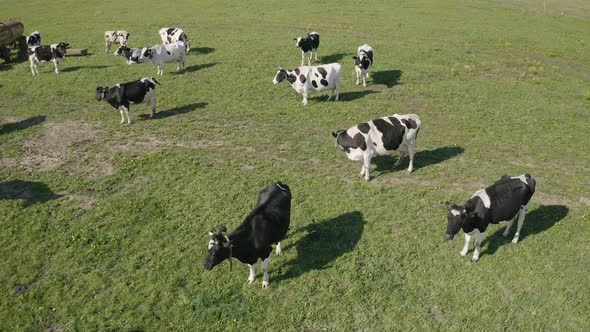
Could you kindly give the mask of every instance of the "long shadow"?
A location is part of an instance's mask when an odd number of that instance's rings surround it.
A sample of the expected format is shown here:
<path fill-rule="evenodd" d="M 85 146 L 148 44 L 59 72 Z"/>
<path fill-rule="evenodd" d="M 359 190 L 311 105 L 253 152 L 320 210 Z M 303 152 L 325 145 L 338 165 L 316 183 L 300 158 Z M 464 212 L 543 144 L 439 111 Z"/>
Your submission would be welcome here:
<path fill-rule="evenodd" d="M 70 72 L 77 71 L 81 69 L 102 69 L 107 68 L 110 66 L 102 65 L 95 65 L 93 66 L 76 66 L 60 69 L 61 72 Z"/>
<path fill-rule="evenodd" d="M 52 192 L 45 183 L 17 180 L 11 180 L 13 181 L 0 182 L 0 200 L 19 199 L 23 199 L 26 201 L 25 206 L 28 206 L 38 202 L 42 203 L 54 199 L 62 197 Z"/>
<path fill-rule="evenodd" d="M 285 265 L 286 271 L 273 280 L 285 280 L 297 277 L 311 270 L 320 270 L 329 268 L 331 262 L 346 253 L 352 251 L 359 241 L 363 232 L 365 222 L 362 213 L 358 211 L 346 213 L 331 219 L 309 225 L 300 229 L 296 230 L 296 233 L 303 232 L 307 233 L 304 237 L 300 239 L 293 245 L 297 252 L 297 258 L 289 262 Z"/>
<path fill-rule="evenodd" d="M 154 115 L 153 119 L 160 119 L 165 118 L 176 115 L 188 113 L 193 111 L 199 108 L 203 108 L 207 106 L 207 103 L 194 103 L 187 105 L 183 106 L 174 108 L 169 110 L 161 111 L 157 111 Z M 143 119 L 149 119 L 149 114 L 140 114 L 139 117 Z"/>
<path fill-rule="evenodd" d="M 218 64 L 220 62 L 213 62 L 215 63 L 211 63 L 196 65 L 186 67 L 186 71 L 188 72 L 192 72 L 199 71 L 199 70 L 212 67 Z"/>
<path fill-rule="evenodd" d="M 0 71 L 3 71 L 7 70 L 12 69 L 13 65 L 11 64 L 6 63 L 2 63 L 1 65 L 0 63 Z"/>
<path fill-rule="evenodd" d="M 545 231 L 561 220 L 566 217 L 569 211 L 568 207 L 563 205 L 542 205 L 526 215 L 519 238 L 519 243 L 531 235 L 537 234 Z M 516 231 L 517 221 L 515 221 L 511 228 L 510 234 L 505 237 L 501 234 L 505 231 L 505 225 L 501 227 L 492 235 L 483 240 L 482 247 L 487 243 L 487 249 L 480 254 L 483 255 L 492 255 L 497 251 L 499 247 L 511 242 L 515 232 Z"/>
<path fill-rule="evenodd" d="M 22 130 L 30 127 L 38 125 L 42 123 L 46 120 L 46 116 L 36 116 L 14 123 L 4 124 L 0 126 L 0 135 L 10 133 L 18 130 Z"/>
<path fill-rule="evenodd" d="M 355 91 L 345 92 L 339 94 L 339 101 L 351 101 L 362 98 L 363 97 L 370 94 L 379 93 L 379 91 L 369 90 L 363 90 L 359 91 Z M 323 96 L 315 96 L 307 99 L 312 100 L 321 100 L 326 99 L 330 96 L 325 96 L 321 95 Z"/>
<path fill-rule="evenodd" d="M 371 74 L 373 80 L 373 84 L 383 84 L 390 88 L 396 85 L 400 84 L 399 81 L 401 77 L 403 72 L 399 70 L 387 70 L 385 71 L 376 71 Z"/>
<path fill-rule="evenodd" d="M 205 47 L 201 47 L 199 48 L 191 48 L 191 51 L 190 49 L 189 53 L 204 54 L 208 54 L 213 52 L 216 50 L 213 48 Z"/>
<path fill-rule="evenodd" d="M 464 152 L 464 149 L 460 147 L 444 147 L 431 150 L 425 150 L 416 152 L 414 159 L 414 171 L 424 167 L 437 164 L 452 158 Z M 380 174 L 385 174 L 405 169 L 409 164 L 409 157 L 405 156 L 400 165 L 395 168 L 393 166 L 398 159 L 398 155 L 386 155 L 384 156 L 375 156 L 372 160 L 377 167 L 375 170 L 380 172 Z"/>
<path fill-rule="evenodd" d="M 353 63 L 352 56 L 354 55 L 351 53 L 335 53 L 337 54 L 333 54 L 325 56 L 320 57 L 320 60 L 322 64 L 327 64 L 340 61 L 342 59 L 345 57 L 350 56 L 351 63 Z"/>

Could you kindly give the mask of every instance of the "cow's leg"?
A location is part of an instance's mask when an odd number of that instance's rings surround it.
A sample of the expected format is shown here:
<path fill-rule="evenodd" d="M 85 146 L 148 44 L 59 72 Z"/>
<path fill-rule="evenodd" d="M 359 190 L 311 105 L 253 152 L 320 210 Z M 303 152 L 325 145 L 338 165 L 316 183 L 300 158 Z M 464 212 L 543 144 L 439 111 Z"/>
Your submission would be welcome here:
<path fill-rule="evenodd" d="M 128 116 L 127 117 L 127 121 L 129 125 L 131 123 L 130 118 L 129 111 L 127 107 L 122 105 L 121 108 L 122 109 L 121 112 L 122 117 L 121 124 L 124 123 L 124 115 Z"/>
<path fill-rule="evenodd" d="M 54 63 L 55 71 L 56 74 L 59 74 L 58 65 L 57 59 L 55 58 L 51 61 Z"/>
<path fill-rule="evenodd" d="M 360 75 L 358 67 L 355 68 L 356 78 L 356 85 L 360 85 L 359 84 Z"/>
<path fill-rule="evenodd" d="M 157 68 L 158 68 L 158 75 L 163 75 L 163 64 L 159 64 Z"/>
<path fill-rule="evenodd" d="M 265 259 L 263 261 L 261 265 L 262 267 L 263 273 L 262 288 L 267 288 L 269 284 L 269 280 L 268 269 L 270 258 L 270 253 L 269 256 Z"/>
<path fill-rule="evenodd" d="M 368 77 L 368 71 L 365 71 L 363 75 L 363 85 L 364 87 L 368 86 L 366 84 L 366 80 Z"/>
<path fill-rule="evenodd" d="M 150 118 L 153 118 L 155 112 L 156 106 L 155 90 L 151 92 L 153 93 L 152 94 L 150 98 L 150 103 L 151 107 L 150 114 Z"/>
<path fill-rule="evenodd" d="M 368 149 L 363 155 L 363 166 L 365 171 L 365 175 L 364 177 L 365 181 L 369 181 L 370 179 L 369 173 L 370 169 L 370 164 L 372 156 L 372 150 Z"/>
<path fill-rule="evenodd" d="M 303 92 L 303 100 L 302 104 L 305 106 L 307 106 L 308 102 L 308 96 L 306 92 Z"/>
<path fill-rule="evenodd" d="M 122 106 L 119 108 L 121 116 L 121 120 L 120 124 L 123 124 L 125 120 L 123 106 Z"/>
<path fill-rule="evenodd" d="M 413 170 L 413 161 L 415 153 L 414 146 L 413 144 L 409 144 L 408 147 L 408 152 L 410 161 L 409 166 L 407 170 L 407 173 L 411 173 Z"/>
<path fill-rule="evenodd" d="M 399 156 L 395 164 L 394 163 L 394 168 L 400 165 L 401 162 L 404 156 L 405 152 L 400 150 L 399 152 Z"/>
<path fill-rule="evenodd" d="M 339 101 L 339 97 L 340 83 L 341 82 L 337 81 L 335 83 L 335 87 L 334 89 L 336 95 L 335 98 L 334 102 L 335 101 Z"/>
<path fill-rule="evenodd" d="M 247 280 L 247 283 L 250 284 L 255 280 L 256 273 L 255 272 L 255 267 L 254 265 L 246 264 L 248 265 L 250 269 L 249 276 Z"/>
<path fill-rule="evenodd" d="M 508 223 L 505 230 L 502 235 L 505 237 L 509 235 L 509 232 L 514 222 L 518 217 L 520 213 L 517 213 Z"/>
<path fill-rule="evenodd" d="M 276 250 L 276 254 L 279 255 L 281 255 L 282 251 L 281 242 L 279 242 L 281 241 L 277 242 Z"/>
<path fill-rule="evenodd" d="M 301 66 L 304 66 L 305 54 L 302 50 L 302 55 L 301 53 L 302 57 Z"/>
<path fill-rule="evenodd" d="M 329 95 L 327 101 L 330 101 L 332 97 L 334 94 L 334 90 L 330 90 Z"/>
<path fill-rule="evenodd" d="M 30 61 L 30 65 L 31 71 L 33 76 L 35 76 L 35 68 L 36 70 L 35 66 L 36 67 L 34 63 L 34 61 Z"/>
<path fill-rule="evenodd" d="M 519 212 L 518 217 L 518 221 L 517 228 L 516 232 L 512 241 L 512 243 L 517 243 L 519 239 L 520 231 L 524 222 L 525 216 L 527 212 L 528 208 L 528 203 L 526 206 L 522 206 Z"/>
<path fill-rule="evenodd" d="M 486 233 L 485 231 L 480 233 L 478 232 L 475 242 L 475 248 L 472 260 L 474 262 L 478 261 L 481 249 L 481 244 L 486 235 Z"/>
<path fill-rule="evenodd" d="M 466 255 L 468 251 L 469 245 L 471 238 L 471 234 L 469 233 L 465 233 L 465 243 L 463 248 L 460 253 L 461 256 L 465 256 Z"/>

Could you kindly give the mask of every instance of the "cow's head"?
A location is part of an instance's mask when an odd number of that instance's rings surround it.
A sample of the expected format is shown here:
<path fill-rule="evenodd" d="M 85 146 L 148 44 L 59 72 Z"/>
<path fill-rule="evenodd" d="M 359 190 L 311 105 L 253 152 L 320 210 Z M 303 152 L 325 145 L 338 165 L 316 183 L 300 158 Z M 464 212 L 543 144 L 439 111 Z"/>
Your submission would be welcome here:
<path fill-rule="evenodd" d="M 231 242 L 228 236 L 226 227 L 221 227 L 217 233 L 209 232 L 210 239 L 208 245 L 208 253 L 203 265 L 205 269 L 210 270 L 215 266 L 221 263 L 226 259 L 230 258 L 230 268 L 231 266 Z"/>
<path fill-rule="evenodd" d="M 347 134 L 346 129 L 339 129 L 337 130 L 332 132 L 332 135 L 335 139 L 335 146 L 348 153 L 347 148 L 343 147 L 349 143 L 345 142 L 351 140 L 350 136 Z"/>
<path fill-rule="evenodd" d="M 122 45 L 121 47 L 120 45 L 114 53 L 114 55 L 119 56 L 123 54 L 125 54 L 130 51 L 130 48 L 127 47 Z"/>
<path fill-rule="evenodd" d="M 293 39 L 296 41 L 295 46 L 296 47 L 301 48 L 302 42 L 306 41 L 308 37 L 298 37 Z"/>
<path fill-rule="evenodd" d="M 277 72 L 272 82 L 274 83 L 272 84 L 276 84 L 280 83 L 288 77 L 288 74 L 286 70 L 280 67 L 279 67 Z"/>
<path fill-rule="evenodd" d="M 445 205 L 448 211 L 447 220 L 448 220 L 447 224 L 447 228 L 445 234 L 447 240 L 452 240 L 459 231 L 468 218 L 469 214 L 465 207 L 460 205 L 450 205 L 449 202 L 445 202 Z"/>
<path fill-rule="evenodd" d="M 371 61 L 368 55 L 363 51 L 361 51 L 355 56 L 353 56 L 355 66 L 363 69 L 367 69 L 371 64 Z"/>
<path fill-rule="evenodd" d="M 150 59 L 152 59 L 153 55 L 153 50 L 150 48 L 146 48 L 142 53 L 142 57 Z"/>
<path fill-rule="evenodd" d="M 103 100 L 105 96 L 109 89 L 108 87 L 97 87 L 96 90 L 96 100 L 99 101 Z"/>

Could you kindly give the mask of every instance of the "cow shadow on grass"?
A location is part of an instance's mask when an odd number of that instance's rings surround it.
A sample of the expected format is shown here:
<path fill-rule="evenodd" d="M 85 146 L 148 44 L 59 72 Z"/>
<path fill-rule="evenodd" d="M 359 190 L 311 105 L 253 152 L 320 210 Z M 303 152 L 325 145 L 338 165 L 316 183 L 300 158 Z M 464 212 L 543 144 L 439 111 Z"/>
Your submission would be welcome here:
<path fill-rule="evenodd" d="M 218 64 L 220 62 L 214 62 L 212 63 L 202 64 L 190 66 L 185 69 L 188 72 L 192 72 L 199 71 L 199 70 L 212 67 Z"/>
<path fill-rule="evenodd" d="M 348 252 L 352 251 L 359 241 L 366 223 L 363 219 L 362 213 L 358 211 L 343 214 L 334 218 L 311 224 L 305 227 L 297 229 L 294 233 L 304 232 L 307 234 L 291 246 L 286 246 L 283 250 L 288 250 L 295 246 L 297 253 L 297 257 L 278 269 L 284 272 L 273 280 L 275 281 L 284 280 L 295 278 L 312 270 L 320 270 L 329 268 L 331 263 L 339 257 Z"/>
<path fill-rule="evenodd" d="M 96 65 L 92 66 L 78 66 L 68 67 L 61 69 L 60 68 L 60 72 L 73 72 L 82 69 L 86 70 L 87 69 L 102 69 L 107 68 L 110 66 L 102 65 Z"/>
<path fill-rule="evenodd" d="M 401 83 L 399 81 L 401 77 L 403 72 L 399 70 L 386 70 L 384 71 L 376 71 L 371 74 L 373 82 L 373 84 L 381 84 L 385 85 L 390 88 Z"/>
<path fill-rule="evenodd" d="M 546 231 L 558 222 L 565 218 L 569 211 L 568 207 L 563 205 L 541 205 L 536 209 L 526 214 L 525 220 L 520 233 L 518 244 L 527 238 L 526 237 Z M 511 227 L 510 235 L 504 237 L 502 234 L 506 228 L 506 224 L 504 224 L 492 235 L 487 237 L 482 243 L 482 247 L 487 244 L 486 250 L 482 251 L 481 255 L 492 255 L 502 246 L 511 242 L 516 231 L 517 223 L 517 219 Z"/>
<path fill-rule="evenodd" d="M 25 207 L 36 203 L 43 203 L 47 201 L 61 197 L 62 196 L 52 192 L 45 183 L 17 180 L 0 182 L 0 200 L 21 199 L 25 199 Z"/>
<path fill-rule="evenodd" d="M 456 156 L 464 152 L 464 149 L 460 147 L 444 147 L 431 150 L 425 150 L 416 152 L 414 159 L 414 170 L 418 170 L 418 169 L 443 162 Z M 395 163 L 399 157 L 399 154 L 392 154 L 394 155 L 376 156 L 372 160 L 376 166 L 376 170 L 381 174 L 385 174 L 401 170 L 405 170 L 409 165 L 409 157 L 405 156 L 399 166 L 394 168 Z"/>
<path fill-rule="evenodd" d="M 21 130 L 38 125 L 42 123 L 46 120 L 46 116 L 36 116 L 17 122 L 4 124 L 0 126 L 0 135 L 10 133 L 16 131 Z"/>
<path fill-rule="evenodd" d="M 188 113 L 193 111 L 199 108 L 203 108 L 207 106 L 207 103 L 193 103 L 191 104 L 174 108 L 169 110 L 161 111 L 157 111 L 152 119 L 160 119 L 165 118 L 176 115 Z M 149 114 L 140 114 L 139 117 L 143 119 L 150 119 Z"/>
<path fill-rule="evenodd" d="M 320 57 L 320 62 L 323 64 L 327 64 L 337 62 L 346 57 L 350 56 L 351 62 L 352 64 L 352 53 L 335 53 L 337 54 L 333 54 L 325 56 Z"/>
<path fill-rule="evenodd" d="M 215 50 L 214 48 L 206 47 L 200 47 L 196 48 L 192 47 L 188 53 L 203 54 L 208 54 L 214 52 Z"/>
<path fill-rule="evenodd" d="M 364 90 L 360 91 L 356 91 L 344 92 L 339 94 L 339 101 L 351 101 L 362 98 L 367 95 L 377 93 L 379 93 L 379 91 L 369 90 Z M 317 101 L 326 100 L 330 97 L 329 93 L 326 97 L 326 95 L 315 96 L 307 99 Z M 331 101 L 333 101 L 335 97 L 332 97 Z"/>

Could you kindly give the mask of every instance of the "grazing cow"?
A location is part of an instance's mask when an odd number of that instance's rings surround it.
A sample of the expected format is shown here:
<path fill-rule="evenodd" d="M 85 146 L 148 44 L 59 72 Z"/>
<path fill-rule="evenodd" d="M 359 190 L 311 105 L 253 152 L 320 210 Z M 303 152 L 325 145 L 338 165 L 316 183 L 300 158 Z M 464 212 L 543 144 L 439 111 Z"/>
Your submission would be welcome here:
<path fill-rule="evenodd" d="M 115 52 L 113 53 L 117 56 L 123 55 L 127 60 L 127 63 L 130 64 L 139 63 L 142 53 L 142 49 L 140 48 L 130 48 L 126 46 L 119 46 Z"/>
<path fill-rule="evenodd" d="M 69 45 L 67 42 L 62 42 L 58 44 L 36 46 L 29 49 L 28 50 L 31 71 L 33 76 L 38 75 L 39 74 L 37 66 L 40 63 L 51 61 L 54 63 L 55 69 L 55 73 L 59 75 L 58 65 L 63 59 L 65 57 L 66 49 Z"/>
<path fill-rule="evenodd" d="M 313 56 L 315 55 L 315 60 L 318 60 L 317 50 L 319 47 L 320 42 L 320 38 L 319 33 L 315 32 L 307 33 L 307 36 L 294 38 L 296 42 L 295 46 L 301 49 L 302 54 L 302 58 L 301 67 L 304 63 L 305 56 L 308 56 L 308 65 L 311 65 L 311 61 Z"/>
<path fill-rule="evenodd" d="M 371 46 L 366 44 L 359 46 L 357 51 L 357 55 L 353 57 L 355 65 L 356 77 L 356 85 L 359 85 L 359 77 L 363 77 L 363 86 L 366 87 L 366 80 L 369 74 L 369 70 L 373 63 L 373 50 Z"/>
<path fill-rule="evenodd" d="M 120 111 L 122 118 L 120 124 L 124 123 L 125 118 L 123 114 L 127 115 L 128 124 L 131 124 L 129 113 L 130 103 L 140 103 L 147 102 L 149 99 L 151 105 L 150 118 L 154 116 L 156 101 L 155 93 L 156 85 L 160 83 L 152 77 L 146 77 L 139 80 L 118 84 L 114 87 L 96 87 L 96 98 L 98 101 L 105 100 L 116 109 Z"/>
<path fill-rule="evenodd" d="M 162 28 L 158 31 L 164 45 L 174 43 L 179 41 L 183 41 L 186 51 L 186 52 L 190 51 L 190 40 L 182 29 L 176 28 Z"/>
<path fill-rule="evenodd" d="M 476 232 L 475 247 L 472 261 L 478 261 L 482 242 L 485 237 L 489 224 L 497 224 L 502 221 L 510 221 L 502 235 L 507 236 L 514 221 L 518 216 L 518 225 L 512 243 L 517 243 L 519 238 L 521 228 L 523 224 L 530 200 L 535 191 L 536 181 L 529 173 L 512 177 L 506 175 L 489 187 L 479 190 L 463 205 L 450 205 L 447 201 L 445 204 L 448 210 L 446 237 L 450 241 L 462 228 L 465 234 L 465 244 L 459 255 L 463 256 L 467 254 L 472 233 Z"/>
<path fill-rule="evenodd" d="M 27 43 L 30 47 L 39 46 L 41 45 L 41 36 L 39 32 L 38 31 L 34 31 L 28 38 L 27 36 Z"/>
<path fill-rule="evenodd" d="M 105 41 L 105 52 L 109 52 L 111 49 L 111 44 L 115 43 L 123 46 L 127 46 L 128 40 L 128 39 L 130 35 L 127 31 L 123 30 L 120 30 L 116 31 L 105 31 L 104 35 Z"/>
<path fill-rule="evenodd" d="M 279 67 L 278 71 L 273 80 L 273 84 L 281 83 L 284 79 L 288 81 L 296 92 L 303 95 L 303 102 L 304 107 L 308 103 L 307 99 L 310 91 L 320 91 L 328 89 L 331 90 L 328 100 L 330 100 L 335 91 L 335 101 L 338 101 L 339 96 L 341 73 L 341 65 L 338 63 L 332 63 L 319 66 L 302 66 L 289 71 Z"/>
<path fill-rule="evenodd" d="M 159 75 L 163 75 L 163 64 L 169 62 L 178 61 L 177 71 L 180 70 L 182 63 L 182 68 L 185 68 L 185 56 L 184 43 L 181 41 L 173 43 L 164 45 L 156 45 L 150 48 L 146 48 L 142 49 L 142 54 L 139 60 L 140 63 L 150 61 L 152 65 L 157 66 Z"/>
<path fill-rule="evenodd" d="M 360 174 L 367 181 L 369 181 L 369 171 L 371 159 L 375 154 L 380 155 L 385 155 L 395 151 L 399 151 L 400 155 L 394 166 L 398 166 L 406 153 L 409 155 L 410 161 L 407 171 L 409 174 L 413 169 L 413 161 L 415 150 L 416 139 L 421 123 L 420 119 L 418 115 L 412 114 L 401 115 L 395 114 L 393 116 L 385 117 L 362 123 L 347 129 L 341 129 L 333 132 L 332 134 L 335 138 L 336 145 L 344 151 L 349 159 L 363 162 Z"/>
<path fill-rule="evenodd" d="M 280 242 L 285 236 L 290 224 L 291 194 L 289 187 L 281 182 L 277 182 L 269 185 L 258 194 L 256 206 L 237 229 L 227 235 L 226 228 L 222 227 L 217 234 L 209 232 L 210 239 L 208 247 L 208 254 L 204 262 L 205 269 L 209 270 L 229 258 L 231 269 L 233 256 L 250 267 L 250 271 L 247 282 L 252 284 L 256 275 L 254 265 L 258 260 L 262 259 L 263 278 L 262 287 L 267 288 L 269 284 L 268 267 L 273 243 L 278 243 L 276 253 L 281 254 Z"/>

